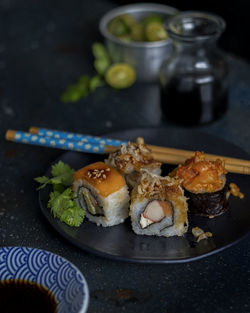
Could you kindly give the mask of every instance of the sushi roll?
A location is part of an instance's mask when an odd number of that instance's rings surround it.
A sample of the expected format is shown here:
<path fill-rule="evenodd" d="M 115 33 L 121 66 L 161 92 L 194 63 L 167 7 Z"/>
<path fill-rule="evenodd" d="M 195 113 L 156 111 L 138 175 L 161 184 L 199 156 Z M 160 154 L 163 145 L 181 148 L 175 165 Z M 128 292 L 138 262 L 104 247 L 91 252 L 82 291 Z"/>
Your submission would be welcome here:
<path fill-rule="evenodd" d="M 206 160 L 204 153 L 197 151 L 193 157 L 185 161 L 185 163 L 176 168 L 169 176 L 175 176 L 182 179 L 182 185 L 184 189 L 186 197 L 188 198 L 189 211 L 196 214 L 206 216 L 217 216 L 222 214 L 228 209 L 228 186 L 226 182 L 226 172 L 224 164 L 220 159 L 213 161 Z"/>
<path fill-rule="evenodd" d="M 161 175 L 161 163 L 155 161 L 153 157 L 150 149 L 146 146 L 142 137 L 137 137 L 136 143 L 132 143 L 124 144 L 117 150 L 109 155 L 109 158 L 104 162 L 115 168 L 123 175 L 130 189 L 132 189 L 135 185 L 139 183 L 141 175 L 141 170 L 145 169 L 150 172 L 154 174 Z"/>
<path fill-rule="evenodd" d="M 125 181 L 121 174 L 117 170 L 102 162 L 96 162 L 85 167 L 79 170 L 74 173 L 73 188 L 78 206 L 84 209 L 86 215 L 89 220 L 105 227 L 116 225 L 123 222 L 128 217 L 129 197 L 128 189 Z"/>
<path fill-rule="evenodd" d="M 137 234 L 142 235 L 152 235 L 169 237 L 172 236 L 181 236 L 186 232 L 188 227 L 187 208 L 187 202 L 182 188 L 180 185 L 180 180 L 166 176 L 167 177 L 161 177 L 144 171 L 139 184 L 133 189 L 131 200 L 130 213 L 133 231 Z"/>

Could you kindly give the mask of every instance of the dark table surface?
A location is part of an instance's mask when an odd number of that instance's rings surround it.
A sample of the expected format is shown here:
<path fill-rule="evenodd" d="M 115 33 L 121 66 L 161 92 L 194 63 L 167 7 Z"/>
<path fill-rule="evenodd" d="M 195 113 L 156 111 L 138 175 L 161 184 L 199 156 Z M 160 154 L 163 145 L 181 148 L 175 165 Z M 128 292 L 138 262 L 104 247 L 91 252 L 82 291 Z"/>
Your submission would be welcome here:
<path fill-rule="evenodd" d="M 246 237 L 236 245 L 219 253 L 197 261 L 189 263 L 163 265 L 137 264 L 113 261 L 87 253 L 70 244 L 51 227 L 41 213 L 38 202 L 38 196 L 33 178 L 44 173 L 50 165 L 62 152 L 58 150 L 6 142 L 4 136 L 6 129 L 26 130 L 31 126 L 49 127 L 71 131 L 101 135 L 108 132 L 129 128 L 142 127 L 172 126 L 161 121 L 158 86 L 137 84 L 127 90 L 117 92 L 105 87 L 76 103 L 70 104 L 62 104 L 59 97 L 64 88 L 85 73 L 93 74 L 91 48 L 93 42 L 100 39 L 97 24 L 101 16 L 116 5 L 108 0 L 94 0 L 87 6 L 86 1 L 74 0 L 74 7 L 70 1 L 30 1 L 1 0 L 0 5 L 0 149 L 0 246 L 30 246 L 49 250 L 71 260 L 85 275 L 90 291 L 90 301 L 88 312 L 207 312 L 250 312 L 250 236 Z M 216 135 L 233 143 L 250 153 L 250 67 L 245 61 L 233 56 L 229 56 L 230 70 L 230 108 L 222 119 L 208 126 L 194 128 L 202 132 Z M 124 289 L 128 297 L 117 297 L 118 289 Z"/>

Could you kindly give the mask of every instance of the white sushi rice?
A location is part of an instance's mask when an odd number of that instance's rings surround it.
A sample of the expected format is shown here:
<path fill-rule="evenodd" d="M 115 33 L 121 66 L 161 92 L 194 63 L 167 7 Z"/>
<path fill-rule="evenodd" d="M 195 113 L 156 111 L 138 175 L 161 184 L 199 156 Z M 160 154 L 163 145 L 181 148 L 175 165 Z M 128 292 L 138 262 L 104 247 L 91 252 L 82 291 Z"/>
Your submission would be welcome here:
<path fill-rule="evenodd" d="M 122 188 L 106 197 L 102 197 L 93 187 L 93 186 L 82 180 L 79 180 L 74 183 L 75 196 L 77 197 L 76 201 L 78 205 L 84 209 L 86 216 L 90 221 L 95 223 L 99 226 L 107 227 L 108 226 L 113 226 L 124 222 L 124 220 L 128 217 L 128 213 L 129 201 L 130 200 L 127 186 L 125 184 Z M 92 194 L 96 199 L 102 208 L 104 216 L 96 216 L 89 213 L 85 206 L 83 207 L 82 203 L 85 203 L 84 198 L 80 191 L 81 187 L 85 187 L 90 190 Z"/>
<path fill-rule="evenodd" d="M 174 212 L 173 225 L 165 228 L 166 229 L 161 230 L 164 222 L 163 221 L 156 223 L 151 224 L 147 227 L 146 228 L 142 228 L 140 224 L 140 218 L 142 213 L 147 205 L 149 201 L 148 199 L 144 199 L 143 201 L 134 201 L 130 208 L 130 213 L 133 231 L 137 234 L 142 235 L 152 235 L 169 237 L 172 236 L 181 236 L 187 231 L 188 225 L 188 220 L 184 223 L 178 223 L 180 213 L 182 212 L 177 208 L 175 203 L 172 203 L 174 207 Z M 183 203 L 185 207 L 186 198 L 185 198 Z"/>
<path fill-rule="evenodd" d="M 136 234 L 143 235 L 152 235 L 169 237 L 172 236 L 181 236 L 188 230 L 188 221 L 187 212 L 188 208 L 187 203 L 187 199 L 184 195 L 184 192 L 178 181 L 169 177 L 161 177 L 148 172 L 144 172 L 140 184 L 133 189 L 130 210 L 131 221 L 133 230 Z M 152 223 L 148 226 L 142 229 L 140 222 L 141 216 L 149 202 L 154 200 L 169 201 L 172 205 L 174 212 L 172 217 L 166 217 L 159 222 Z M 158 186 L 159 188 L 161 185 L 161 181 L 169 186 L 175 188 L 176 192 L 159 192 Z"/>

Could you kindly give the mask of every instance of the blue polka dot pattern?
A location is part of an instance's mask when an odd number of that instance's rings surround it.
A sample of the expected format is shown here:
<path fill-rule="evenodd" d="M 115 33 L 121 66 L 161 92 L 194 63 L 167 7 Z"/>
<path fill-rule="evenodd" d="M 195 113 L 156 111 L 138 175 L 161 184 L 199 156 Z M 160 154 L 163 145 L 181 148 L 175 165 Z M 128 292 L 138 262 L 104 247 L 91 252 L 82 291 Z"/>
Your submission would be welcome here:
<path fill-rule="evenodd" d="M 61 139 L 53 137 L 44 137 L 20 131 L 16 131 L 14 141 L 17 142 L 42 146 L 57 148 L 67 150 L 79 151 L 84 152 L 103 154 L 104 153 L 105 145 L 97 144 L 89 142 L 87 143 L 80 141 L 73 141 L 69 139 Z"/>
<path fill-rule="evenodd" d="M 59 139 L 63 139 L 73 141 L 79 141 L 85 143 L 89 143 L 97 145 L 101 144 L 102 145 L 119 146 L 122 144 L 127 144 L 127 142 L 119 140 L 104 138 L 96 136 L 85 135 L 85 134 L 70 133 L 63 131 L 54 130 L 43 128 L 39 128 L 38 133 L 36 133 L 40 136 L 49 137 L 53 137 Z"/>

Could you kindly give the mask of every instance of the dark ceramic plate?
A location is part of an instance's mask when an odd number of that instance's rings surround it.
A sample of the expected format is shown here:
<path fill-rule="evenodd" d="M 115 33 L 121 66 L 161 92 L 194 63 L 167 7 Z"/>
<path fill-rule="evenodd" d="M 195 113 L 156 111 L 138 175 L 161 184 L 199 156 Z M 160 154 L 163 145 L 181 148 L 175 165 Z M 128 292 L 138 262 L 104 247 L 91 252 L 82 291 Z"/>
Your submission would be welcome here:
<path fill-rule="evenodd" d="M 53 218 L 49 210 L 46 206 L 49 195 L 49 187 L 40 191 L 40 203 L 42 211 L 52 226 L 64 237 L 72 243 L 84 250 L 95 254 L 113 259 L 134 262 L 157 263 L 174 263 L 192 261 L 210 255 L 228 247 L 237 242 L 250 231 L 250 193 L 249 188 L 250 180 L 250 176 L 237 174 L 228 174 L 228 181 L 236 183 L 245 195 L 245 199 L 230 197 L 229 209 L 224 215 L 211 219 L 190 215 L 189 220 L 190 225 L 188 233 L 183 237 L 170 237 L 170 238 L 147 236 L 141 236 L 134 234 L 131 228 L 129 219 L 123 224 L 107 228 L 99 227 L 90 222 L 86 219 L 79 228 L 70 227 L 56 219 Z M 188 130 L 183 131 L 170 129 L 159 128 L 155 129 L 138 129 L 130 130 L 109 134 L 109 136 L 118 139 L 133 140 L 138 136 L 143 136 L 147 143 L 158 145 L 194 150 L 200 150 L 211 153 L 247 159 L 250 159 L 248 155 L 235 145 L 213 136 Z M 104 155 L 97 155 L 72 152 L 67 152 L 62 155 L 60 159 L 69 164 L 74 168 L 78 169 L 89 163 L 104 159 Z M 203 240 L 196 244 L 193 237 L 190 232 L 193 226 L 198 226 L 207 231 L 212 232 L 213 236 L 207 240 Z M 165 165 L 163 169 L 165 175 L 171 168 Z M 49 171 L 45 175 L 49 175 Z"/>

